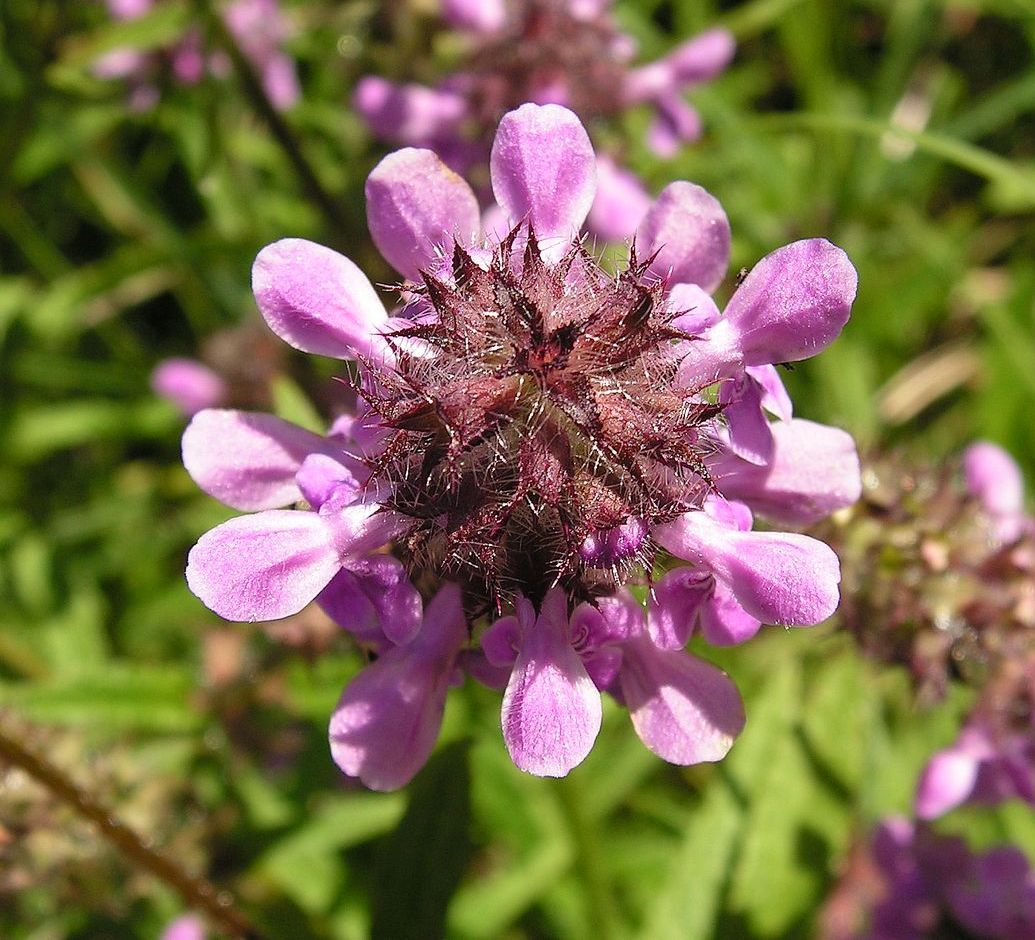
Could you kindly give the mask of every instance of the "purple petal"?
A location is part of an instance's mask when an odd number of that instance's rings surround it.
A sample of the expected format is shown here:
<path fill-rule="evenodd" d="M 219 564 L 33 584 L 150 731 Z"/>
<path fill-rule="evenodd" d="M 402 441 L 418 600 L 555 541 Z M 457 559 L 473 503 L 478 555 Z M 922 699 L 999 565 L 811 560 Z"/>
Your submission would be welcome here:
<path fill-rule="evenodd" d="M 636 234 L 637 253 L 644 259 L 657 252 L 650 270 L 669 281 L 696 284 L 709 293 L 722 281 L 729 261 L 730 249 L 730 227 L 725 213 L 718 201 L 702 187 L 683 181 L 677 181 L 665 187 L 645 217 Z"/>
<path fill-rule="evenodd" d="M 592 205 L 596 190 L 596 160 L 588 135 L 576 115 L 562 106 L 525 104 L 503 116 L 494 141 L 490 161 L 492 187 L 497 201 L 513 222 L 528 221 L 549 258 L 559 256 L 578 233 Z"/>
<path fill-rule="evenodd" d="M 728 646 L 740 644 L 756 635 L 761 626 L 761 622 L 747 613 L 739 603 L 728 586 L 721 582 L 715 582 L 715 590 L 700 608 L 699 615 L 701 634 L 708 643 L 717 646 Z"/>
<path fill-rule="evenodd" d="M 316 599 L 323 610 L 340 626 L 352 633 L 358 641 L 382 647 L 385 640 L 397 645 L 409 643 L 421 628 L 422 604 L 420 595 L 409 579 L 401 562 L 386 554 L 375 554 L 354 560 L 333 579 Z"/>
<path fill-rule="evenodd" d="M 564 776 L 587 757 L 599 731 L 602 715 L 600 695 L 589 676 L 581 659 L 570 645 L 565 597 L 555 588 L 544 601 L 539 617 L 522 638 L 522 645 L 504 696 L 502 711 L 503 734 L 511 757 L 517 767 L 533 775 L 556 777 Z"/>
<path fill-rule="evenodd" d="M 591 234 L 606 241 L 622 241 L 632 236 L 651 206 L 651 199 L 640 180 L 632 173 L 617 166 L 611 158 L 600 154 L 597 158 L 597 186 L 596 195 L 586 221 L 587 228 Z"/>
<path fill-rule="evenodd" d="M 754 466 L 727 454 L 719 454 L 710 465 L 713 478 L 721 492 L 731 498 L 746 502 L 757 512 L 775 521 L 796 525 L 812 524 L 837 510 L 853 505 L 861 495 L 861 475 L 857 451 L 852 437 L 842 430 L 800 419 L 770 425 L 775 448 L 769 467 Z"/>
<path fill-rule="evenodd" d="M 750 366 L 745 369 L 746 374 L 759 385 L 762 391 L 762 405 L 770 413 L 784 421 L 790 421 L 793 416 L 793 404 L 776 367 L 772 365 Z"/>
<path fill-rule="evenodd" d="M 586 602 L 579 605 L 572 614 L 569 624 L 570 644 L 585 661 L 601 650 L 621 643 L 629 636 L 642 632 L 644 615 L 643 607 L 627 592 L 622 591 L 618 595 L 598 598 L 593 604 Z"/>
<path fill-rule="evenodd" d="M 297 501 L 301 496 L 296 480 L 296 474 L 305 458 L 313 453 L 341 459 L 341 445 L 271 415 L 231 410 L 205 410 L 196 414 L 184 432 L 182 444 L 183 463 L 191 477 L 203 491 L 233 508 L 249 511 L 282 507 Z"/>
<path fill-rule="evenodd" d="M 753 525 L 753 517 L 749 508 L 743 503 L 728 499 L 720 495 L 710 495 L 705 498 L 702 509 L 712 519 L 723 526 L 745 532 L 751 531 Z"/>
<path fill-rule="evenodd" d="M 521 638 L 522 629 L 518 617 L 511 615 L 497 619 L 483 634 L 480 641 L 482 649 L 489 663 L 498 667 L 512 667 L 517 657 Z"/>
<path fill-rule="evenodd" d="M 130 20 L 142 17 L 152 9 L 154 0 L 106 0 L 106 5 L 111 16 L 118 20 Z"/>
<path fill-rule="evenodd" d="M 675 80 L 686 85 L 700 84 L 717 76 L 728 66 L 733 57 L 736 47 L 735 39 L 728 30 L 717 28 L 705 32 L 683 43 L 666 56 L 664 60 L 670 69 Z"/>
<path fill-rule="evenodd" d="M 848 320 L 857 285 L 857 274 L 844 251 L 823 239 L 810 239 L 792 243 L 769 254 L 754 267 L 734 294 L 724 312 L 730 328 L 735 334 L 744 364 L 750 366 L 795 361 L 811 357 L 825 348 L 837 337 Z"/>
<path fill-rule="evenodd" d="M 660 650 L 643 636 L 629 642 L 624 648 L 624 657 L 620 677 L 620 688 L 637 734 L 648 748 L 666 761 L 681 765 L 718 761 L 726 755 L 745 723 L 743 705 L 736 687 L 725 673 L 710 664 L 682 652 Z"/>
<path fill-rule="evenodd" d="M 228 392 L 226 384 L 219 374 L 197 360 L 185 358 L 171 358 L 159 362 L 152 373 L 150 382 L 152 390 L 158 395 L 174 404 L 184 415 L 191 416 L 207 408 L 218 406 L 226 399 Z"/>
<path fill-rule="evenodd" d="M 690 638 L 699 610 L 714 590 L 715 580 L 707 570 L 682 567 L 669 571 L 654 587 L 647 607 L 647 630 L 653 642 L 661 649 L 670 650 L 682 649 Z"/>
<path fill-rule="evenodd" d="M 696 109 L 683 99 L 679 90 L 660 93 L 655 100 L 655 117 L 648 129 L 647 142 L 653 153 L 664 159 L 669 159 L 675 156 L 683 144 L 697 140 L 702 136 L 703 128 L 700 116 Z"/>
<path fill-rule="evenodd" d="M 326 503 L 335 498 L 339 502 L 355 502 L 359 497 L 360 483 L 356 476 L 342 461 L 348 458 L 335 458 L 322 453 L 312 453 L 304 459 L 295 476 L 298 489 L 306 500 L 313 508 L 318 510 Z M 342 491 L 343 486 L 347 492 L 347 496 Z"/>
<path fill-rule="evenodd" d="M 384 355 L 384 344 L 379 335 L 387 320 L 386 311 L 370 282 L 353 262 L 331 249 L 303 239 L 289 238 L 269 244 L 259 252 L 252 269 L 252 287 L 259 309 L 270 328 L 284 341 L 301 351 L 338 358 L 354 358 L 359 355 L 375 358 Z"/>
<path fill-rule="evenodd" d="M 342 566 L 341 557 L 332 528 L 316 513 L 286 510 L 271 510 L 229 520 L 202 536 L 189 554 L 186 574 L 189 587 L 208 607 L 225 619 L 233 621 L 275 620 L 297 613 L 318 595 Z"/>
<path fill-rule="evenodd" d="M 343 568 L 331 580 L 315 599 L 321 608 L 339 627 L 350 633 L 358 643 L 374 647 L 378 653 L 383 653 L 390 645 L 384 635 L 377 609 L 368 593 L 364 591 L 362 581 L 350 570 Z"/>
<path fill-rule="evenodd" d="M 504 0 L 442 0 L 441 7 L 443 17 L 454 27 L 482 34 L 488 34 L 499 31 L 506 24 L 507 10 Z"/>
<path fill-rule="evenodd" d="M 467 113 L 467 105 L 463 97 L 451 91 L 435 89 L 415 84 L 397 84 L 375 76 L 364 76 L 356 85 L 353 96 L 353 105 L 356 112 L 379 138 L 398 144 L 410 146 L 428 146 L 441 136 L 455 133 L 456 127 Z"/>
<path fill-rule="evenodd" d="M 918 817 L 925 820 L 935 819 L 966 801 L 973 791 L 977 780 L 980 762 L 973 754 L 952 748 L 938 752 L 929 760 L 921 775 L 917 789 L 915 810 Z"/>
<path fill-rule="evenodd" d="M 1024 508 L 1023 492 L 1024 484 L 1020 469 L 1011 456 L 1002 448 L 990 442 L 982 441 L 969 446 L 963 455 L 963 466 L 967 489 L 989 514 L 1006 516 L 1023 513 Z"/>
<path fill-rule="evenodd" d="M 668 308 L 672 313 L 678 313 L 671 321 L 671 326 L 686 333 L 690 336 L 696 336 L 711 328 L 721 318 L 721 313 L 710 295 L 696 284 L 675 283 L 668 286 L 666 293 Z"/>
<path fill-rule="evenodd" d="M 292 59 L 281 53 L 276 53 L 269 56 L 262 68 L 262 85 L 275 110 L 284 111 L 296 106 L 302 96 L 295 65 Z"/>
<path fill-rule="evenodd" d="M 748 376 L 744 376 L 724 382 L 719 391 L 719 403 L 724 405 L 723 414 L 727 424 L 729 449 L 736 455 L 750 463 L 762 466 L 767 465 L 773 458 L 774 444 L 770 425 L 762 409 L 762 391 L 758 384 Z"/>
<path fill-rule="evenodd" d="M 421 631 L 409 645 L 394 647 L 361 672 L 346 688 L 331 719 L 329 733 L 332 756 L 342 771 L 376 790 L 393 790 L 406 784 L 424 765 L 434 746 L 441 724 L 445 701 L 457 655 L 467 636 L 459 592 L 455 585 L 445 585 L 427 607 Z"/>
<path fill-rule="evenodd" d="M 749 615 L 765 623 L 798 626 L 814 625 L 829 617 L 838 606 L 840 571 L 837 556 L 826 544 L 803 535 L 791 533 L 735 531 L 719 525 L 702 512 L 690 512 L 671 523 L 655 527 L 654 536 L 661 545 L 677 556 L 708 568 L 730 587 L 737 601 Z"/>
<path fill-rule="evenodd" d="M 406 278 L 418 282 L 422 271 L 429 269 L 437 259 L 450 252 L 455 241 L 467 246 L 477 238 L 480 224 L 480 212 L 477 200 L 469 185 L 429 150 L 408 148 L 389 154 L 373 169 L 366 181 L 367 220 L 372 238 L 383 256 Z"/>

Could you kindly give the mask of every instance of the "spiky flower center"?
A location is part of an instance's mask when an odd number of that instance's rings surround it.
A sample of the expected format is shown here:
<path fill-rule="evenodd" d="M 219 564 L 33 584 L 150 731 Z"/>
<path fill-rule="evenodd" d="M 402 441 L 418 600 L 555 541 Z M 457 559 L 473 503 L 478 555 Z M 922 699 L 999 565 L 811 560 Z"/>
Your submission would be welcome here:
<path fill-rule="evenodd" d="M 375 477 L 389 485 L 391 507 L 414 521 L 401 544 L 415 578 L 430 569 L 463 581 L 473 596 L 495 605 L 519 592 L 537 600 L 554 584 L 562 584 L 573 598 L 589 597 L 622 583 L 633 566 L 653 564 L 649 527 L 700 505 L 709 488 L 700 426 L 716 416 L 717 408 L 673 383 L 685 335 L 670 324 L 677 312 L 666 309 L 661 286 L 634 257 L 619 275 L 606 276 L 578 244 L 555 265 L 544 262 L 532 233 L 519 251 L 517 228 L 482 267 L 463 248 L 455 248 L 450 269 L 425 274 L 418 304 L 429 316 L 389 336 L 398 358 L 394 370 L 373 368 L 366 396 L 384 425 L 394 431 L 372 467 Z"/>
<path fill-rule="evenodd" d="M 474 114 L 488 127 L 494 128 L 503 114 L 527 101 L 540 100 L 545 90 L 559 90 L 564 96 L 564 103 L 586 120 L 614 114 L 621 106 L 615 89 L 620 88 L 626 72 L 626 65 L 615 52 L 621 39 L 607 14 L 590 18 L 574 16 L 568 3 L 557 0 L 520 0 L 512 4 L 508 27 L 493 41 L 473 53 L 464 70 L 478 77 L 472 88 Z"/>

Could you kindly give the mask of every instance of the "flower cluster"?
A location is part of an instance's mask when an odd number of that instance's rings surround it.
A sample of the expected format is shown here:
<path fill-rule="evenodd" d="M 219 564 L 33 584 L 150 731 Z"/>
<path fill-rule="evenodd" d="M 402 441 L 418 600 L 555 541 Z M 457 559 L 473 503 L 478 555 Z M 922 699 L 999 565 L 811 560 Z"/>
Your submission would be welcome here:
<path fill-rule="evenodd" d="M 159 95 L 157 82 L 167 70 L 180 85 L 196 85 L 208 72 L 220 78 L 228 73 L 230 66 L 225 54 L 206 52 L 201 32 L 192 26 L 172 47 L 155 52 L 126 48 L 112 50 L 94 64 L 94 73 L 101 78 L 126 80 L 130 87 L 130 105 L 134 110 L 147 111 L 157 103 Z M 299 100 L 300 92 L 294 62 L 280 49 L 288 31 L 275 0 L 232 0 L 222 13 L 228 31 L 259 76 L 266 94 L 275 108 L 283 110 L 291 107 Z M 147 15 L 154 7 L 154 0 L 106 0 L 109 12 L 116 20 L 133 20 Z"/>
<path fill-rule="evenodd" d="M 1025 513 L 1022 476 L 1012 457 L 996 445 L 980 441 L 966 450 L 960 467 L 935 471 L 877 462 L 863 473 L 867 486 L 859 504 L 825 533 L 841 552 L 848 589 L 840 614 L 868 654 L 883 661 L 909 666 L 923 699 L 940 698 L 952 678 L 980 689 L 980 698 L 955 744 L 932 757 L 918 788 L 916 811 L 921 819 L 932 819 L 967 801 L 995 802 L 1015 796 L 1035 804 L 1035 521 Z"/>
<path fill-rule="evenodd" d="M 625 705 L 644 744 L 678 765 L 719 760 L 745 722 L 739 694 L 726 674 L 683 649 L 694 632 L 714 644 L 742 643 L 765 623 L 804 627 L 826 619 L 838 605 L 839 561 L 826 544 L 802 534 L 754 530 L 752 509 L 774 521 L 805 525 L 855 501 L 861 485 L 854 445 L 845 433 L 796 418 L 774 365 L 810 357 L 834 340 L 848 319 L 857 277 L 844 252 L 820 238 L 796 242 L 767 255 L 742 281 L 721 314 L 710 295 L 723 279 L 729 256 L 729 225 L 718 201 L 698 186 L 680 181 L 667 187 L 645 215 L 625 269 L 603 272 L 577 239 L 595 192 L 596 155 L 575 114 L 557 105 L 527 104 L 503 116 L 490 157 L 493 192 L 509 225 L 502 239 L 480 230 L 479 204 L 471 188 L 428 150 L 406 149 L 385 157 L 366 184 L 369 231 L 384 256 L 403 275 L 402 306 L 391 317 L 370 282 L 348 258 L 311 242 L 287 238 L 261 250 L 252 273 L 258 309 L 274 332 L 298 350 L 349 360 L 358 400 L 357 414 L 340 417 L 323 437 L 263 414 L 208 409 L 196 415 L 183 437 L 185 467 L 205 491 L 245 514 L 205 534 L 189 555 L 189 587 L 213 610 L 230 620 L 269 620 L 293 615 L 313 600 L 377 657 L 346 689 L 330 724 L 332 754 L 344 772 L 379 790 L 401 786 L 423 765 L 435 742 L 448 688 L 465 674 L 503 691 L 502 733 L 516 766 L 538 775 L 564 775 L 586 757 L 600 728 L 603 691 Z"/>
<path fill-rule="evenodd" d="M 432 149 L 457 173 L 474 176 L 485 163 L 495 128 L 503 114 L 525 102 L 562 104 L 574 111 L 585 123 L 610 118 L 631 107 L 648 104 L 655 112 L 646 140 L 657 156 L 672 157 L 683 143 L 699 138 L 702 125 L 697 111 L 684 99 L 684 92 L 720 74 L 734 55 L 734 40 L 725 29 L 713 29 L 686 42 L 658 61 L 634 67 L 636 41 L 618 29 L 604 0 L 443 0 L 442 15 L 467 41 L 468 53 L 458 69 L 433 88 L 417 84 L 398 84 L 376 76 L 365 76 L 355 89 L 353 106 L 375 134 L 390 143 Z M 590 231 L 607 240 L 621 240 L 632 234 L 650 206 L 650 199 L 639 180 L 603 154 L 599 157 L 597 197 L 586 220 Z"/>
<path fill-rule="evenodd" d="M 1026 940 L 1035 934 L 1035 874 L 1023 853 L 1012 846 L 1000 846 L 981 853 L 971 850 L 961 838 L 939 835 L 927 827 L 897 816 L 881 821 L 868 845 L 859 846 L 825 911 L 820 936 L 827 940 L 925 940 L 932 937 L 979 937 L 994 940 Z"/>
<path fill-rule="evenodd" d="M 846 598 L 840 617 L 872 658 L 908 666 L 923 700 L 940 699 L 950 678 L 957 676 L 972 684 L 982 685 L 1000 660 L 1028 649 L 1035 624 L 1035 600 L 1031 593 L 1031 575 L 1035 565 L 1032 522 L 1024 513 L 1022 476 L 1009 455 L 991 443 L 976 443 L 965 454 L 961 466 L 933 467 L 910 463 L 902 458 L 874 458 L 865 466 L 863 498 L 853 509 L 817 531 L 836 546 L 845 568 Z"/>

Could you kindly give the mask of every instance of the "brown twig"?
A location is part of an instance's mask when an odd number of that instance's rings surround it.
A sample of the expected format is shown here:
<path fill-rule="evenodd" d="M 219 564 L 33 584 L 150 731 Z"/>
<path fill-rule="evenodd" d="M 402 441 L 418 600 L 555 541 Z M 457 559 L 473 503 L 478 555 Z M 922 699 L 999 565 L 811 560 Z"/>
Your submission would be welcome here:
<path fill-rule="evenodd" d="M 206 913 L 213 923 L 228 935 L 246 940 L 261 940 L 261 935 L 233 905 L 229 892 L 219 890 L 204 878 L 194 877 L 173 861 L 148 847 L 138 834 L 119 821 L 112 812 L 79 787 L 57 767 L 28 749 L 9 728 L 0 723 L 0 758 L 19 768 L 96 826 L 101 836 L 137 866 L 146 870 L 179 893 L 188 908 Z"/>

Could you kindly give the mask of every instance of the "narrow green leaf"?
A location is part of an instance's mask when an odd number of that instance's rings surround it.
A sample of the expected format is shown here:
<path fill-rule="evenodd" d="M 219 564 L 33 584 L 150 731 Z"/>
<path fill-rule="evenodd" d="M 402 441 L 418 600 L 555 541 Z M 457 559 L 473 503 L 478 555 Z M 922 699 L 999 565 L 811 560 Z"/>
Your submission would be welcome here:
<path fill-rule="evenodd" d="M 411 802 L 400 824 L 382 847 L 373 892 L 373 921 L 370 937 L 391 940 L 421 939 L 444 935 L 447 908 L 467 865 L 471 850 L 470 833 L 470 777 L 467 758 L 468 742 L 459 741 L 440 749 L 411 785 Z"/>
<path fill-rule="evenodd" d="M 667 875 L 650 906 L 649 915 L 640 935 L 645 940 L 701 940 L 711 936 L 741 825 L 742 810 L 727 781 L 716 776 L 707 788 L 703 798 L 689 809 L 687 822 L 679 847 L 670 855 L 671 861 Z"/>

